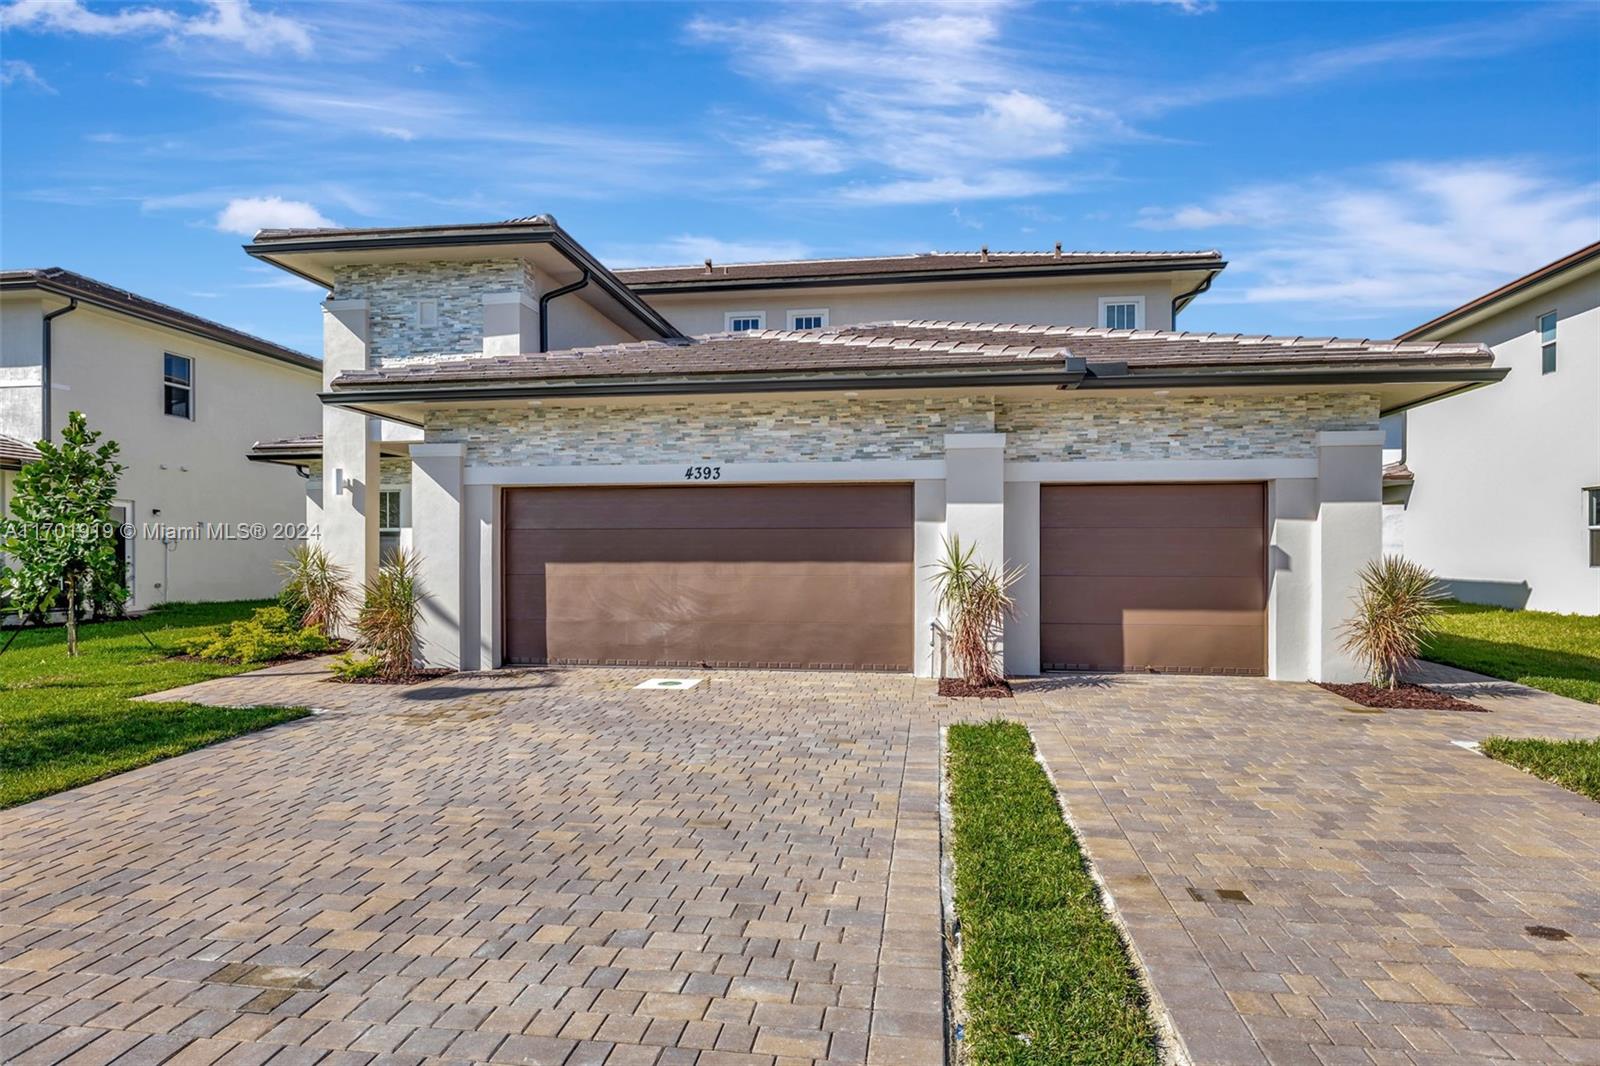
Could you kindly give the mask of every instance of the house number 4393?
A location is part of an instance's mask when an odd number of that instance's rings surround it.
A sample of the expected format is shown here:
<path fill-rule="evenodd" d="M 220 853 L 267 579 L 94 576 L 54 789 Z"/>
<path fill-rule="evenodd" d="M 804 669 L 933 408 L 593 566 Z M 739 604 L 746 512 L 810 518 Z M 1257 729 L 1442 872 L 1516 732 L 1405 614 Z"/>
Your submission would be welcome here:
<path fill-rule="evenodd" d="M 723 469 L 719 466 L 688 466 L 683 477 L 687 480 L 720 480 Z"/>

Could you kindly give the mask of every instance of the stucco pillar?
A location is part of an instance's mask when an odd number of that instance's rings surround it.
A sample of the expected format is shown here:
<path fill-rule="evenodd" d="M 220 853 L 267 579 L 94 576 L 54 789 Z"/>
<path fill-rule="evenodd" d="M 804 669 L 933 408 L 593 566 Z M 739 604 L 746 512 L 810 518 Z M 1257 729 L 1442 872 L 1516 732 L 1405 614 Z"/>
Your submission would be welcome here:
<path fill-rule="evenodd" d="M 1267 668 L 1270 679 L 1285 681 L 1307 681 L 1317 676 L 1320 649 L 1317 586 L 1320 574 L 1320 561 L 1317 548 L 1318 484 L 1315 478 L 1281 478 L 1268 483 L 1269 528 L 1267 623 L 1268 637 Z"/>
<path fill-rule="evenodd" d="M 938 668 L 933 649 L 931 625 L 937 619 L 936 600 L 931 579 L 933 567 L 942 555 L 945 526 L 945 482 L 937 480 L 917 480 L 913 485 L 914 531 L 914 668 L 917 676 L 937 676 Z"/>
<path fill-rule="evenodd" d="M 459 443 L 424 443 L 411 445 L 412 536 L 422 594 L 417 654 L 427 666 L 460 669 L 467 658 L 476 659 L 476 649 L 470 656 L 464 653 L 464 539 L 465 533 L 463 487 L 464 445 Z"/>
<path fill-rule="evenodd" d="M 1384 437 L 1382 431 L 1331 431 L 1318 434 L 1317 539 L 1319 569 L 1317 620 L 1319 651 L 1315 680 L 1338 682 L 1362 681 L 1364 671 L 1343 647 L 1341 628 L 1352 613 L 1361 568 L 1382 554 L 1382 447 Z"/>
<path fill-rule="evenodd" d="M 501 624 L 500 619 L 501 573 L 500 539 L 498 535 L 501 492 L 497 485 L 468 485 L 465 489 L 465 549 L 464 572 L 466 583 L 463 594 L 464 628 L 462 670 L 492 670 L 502 664 Z"/>
<path fill-rule="evenodd" d="M 1041 602 L 1040 483 L 1036 481 L 1006 481 L 1004 488 L 1004 554 L 1007 565 L 1021 570 L 1021 577 L 1012 590 L 1016 613 L 1006 621 L 1004 635 L 1006 674 L 1021 676 L 1038 675 L 1041 671 Z"/>
<path fill-rule="evenodd" d="M 519 290 L 486 294 L 482 295 L 483 333 L 482 351 L 485 356 L 497 356 L 536 352 L 538 348 L 538 304 L 533 294 Z"/>
<path fill-rule="evenodd" d="M 322 545 L 333 561 L 348 570 L 353 584 L 358 587 L 375 573 L 379 557 L 378 492 L 380 479 L 378 434 L 373 418 L 338 406 L 323 405 Z M 329 300 L 324 302 L 324 389 L 344 371 L 365 369 L 368 364 L 368 309 L 366 300 Z"/>
<path fill-rule="evenodd" d="M 952 433 L 945 436 L 945 535 L 951 542 L 959 540 L 962 550 L 973 549 L 973 561 L 1001 570 L 1006 564 L 1006 521 L 1004 467 L 1005 433 Z"/>

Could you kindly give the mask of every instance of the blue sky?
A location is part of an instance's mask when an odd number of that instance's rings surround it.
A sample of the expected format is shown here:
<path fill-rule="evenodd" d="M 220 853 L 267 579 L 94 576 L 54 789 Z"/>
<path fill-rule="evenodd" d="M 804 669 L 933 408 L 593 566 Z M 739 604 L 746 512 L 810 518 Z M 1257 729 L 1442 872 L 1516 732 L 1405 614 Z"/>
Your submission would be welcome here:
<path fill-rule="evenodd" d="M 355 226 L 492 220 L 547 211 L 611 265 L 888 253 L 934 249 L 1221 248 L 1232 266 L 1181 318 L 1184 329 L 1388 336 L 1600 235 L 1600 5 L 1187 3 L 1019 4 L 417 4 L 0 0 L 0 260 L 6 267 L 62 265 L 315 353 L 321 349 L 316 289 L 252 262 L 238 249 L 257 225 L 336 223 Z"/>

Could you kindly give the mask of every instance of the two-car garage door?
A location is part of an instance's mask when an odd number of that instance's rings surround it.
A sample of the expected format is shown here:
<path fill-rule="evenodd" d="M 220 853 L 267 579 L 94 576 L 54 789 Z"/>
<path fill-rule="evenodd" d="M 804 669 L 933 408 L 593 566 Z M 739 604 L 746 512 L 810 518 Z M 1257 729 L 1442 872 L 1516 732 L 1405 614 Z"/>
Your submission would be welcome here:
<path fill-rule="evenodd" d="M 504 498 L 506 658 L 513 663 L 691 664 L 909 670 L 913 645 L 913 529 L 910 484 L 509 489 Z"/>
<path fill-rule="evenodd" d="M 506 490 L 504 501 L 504 585 L 506 657 L 512 663 L 693 664 L 909 670 L 917 635 L 913 618 L 916 582 L 929 576 L 914 569 L 912 488 L 909 484 L 546 488 Z M 1260 674 L 1265 666 L 1264 488 L 1259 484 L 1044 486 L 1041 491 L 1040 617 L 1041 661 L 1046 669 L 1142 670 Z"/>

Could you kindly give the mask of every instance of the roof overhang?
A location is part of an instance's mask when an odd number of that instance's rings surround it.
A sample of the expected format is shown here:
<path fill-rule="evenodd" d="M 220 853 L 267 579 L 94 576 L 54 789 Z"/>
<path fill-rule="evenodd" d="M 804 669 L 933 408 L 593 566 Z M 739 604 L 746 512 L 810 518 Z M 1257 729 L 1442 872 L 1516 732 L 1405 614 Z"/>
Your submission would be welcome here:
<path fill-rule="evenodd" d="M 1505 310 L 1509 301 L 1532 300 L 1589 273 L 1600 271 L 1600 242 L 1596 242 L 1454 309 L 1400 335 L 1398 340 L 1435 340 L 1459 334 L 1484 320 Z"/>
<path fill-rule="evenodd" d="M 682 333 L 552 220 L 530 220 L 515 223 L 475 226 L 359 230 L 289 231 L 280 236 L 266 230 L 244 247 L 246 253 L 331 291 L 335 266 L 416 261 L 420 250 L 431 260 L 480 260 L 487 256 L 526 259 L 560 283 L 575 281 L 588 271 L 592 284 L 577 294 L 614 320 L 634 319 L 661 338 L 682 338 Z"/>
<path fill-rule="evenodd" d="M 734 396 L 898 391 L 916 393 L 956 390 L 971 392 L 1011 391 L 1206 392 L 1266 391 L 1285 394 L 1309 390 L 1370 392 L 1378 397 L 1381 413 L 1390 414 L 1501 380 L 1509 370 L 1495 367 L 1342 367 L 1128 372 L 1118 364 L 1090 364 L 1071 358 L 1048 368 L 1005 366 L 783 373 L 741 373 L 683 376 L 647 375 L 473 383 L 431 383 L 340 387 L 319 394 L 323 403 L 413 425 L 423 424 L 430 408 L 512 404 L 532 402 L 665 398 L 687 396 Z"/>

